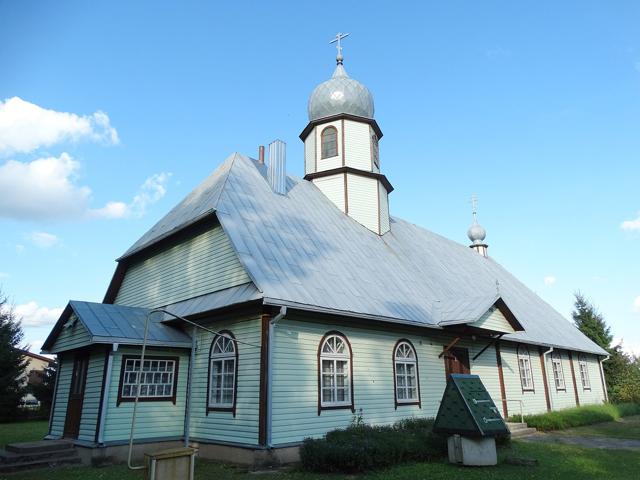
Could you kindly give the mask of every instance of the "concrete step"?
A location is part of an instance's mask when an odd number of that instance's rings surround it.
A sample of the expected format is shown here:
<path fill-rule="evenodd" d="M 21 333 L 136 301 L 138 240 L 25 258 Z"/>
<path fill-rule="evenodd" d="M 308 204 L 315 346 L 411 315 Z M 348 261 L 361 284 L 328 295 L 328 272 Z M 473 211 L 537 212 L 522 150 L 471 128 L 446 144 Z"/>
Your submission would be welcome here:
<path fill-rule="evenodd" d="M 525 423 L 519 423 L 507 422 L 508 429 L 512 432 L 522 430 L 528 428 L 527 424 Z"/>
<path fill-rule="evenodd" d="M 523 428 L 525 429 L 520 429 L 513 431 L 511 431 L 511 439 L 518 438 L 529 436 L 534 434 L 538 431 L 534 428 Z"/>
<path fill-rule="evenodd" d="M 73 449 L 65 449 L 65 450 L 49 452 L 35 453 L 17 453 L 4 450 L 0 450 L 0 466 L 7 464 L 13 464 L 23 462 L 35 461 L 60 458 L 75 457 L 78 453 Z"/>
<path fill-rule="evenodd" d="M 63 455 L 53 458 L 44 459 L 5 464 L 0 464 L 0 473 L 8 473 L 43 468 L 48 468 L 69 465 L 81 464 L 81 460 L 75 453 L 72 455 Z"/>
<path fill-rule="evenodd" d="M 8 444 L 5 448 L 6 451 L 18 454 L 33 454 L 53 452 L 58 452 L 66 450 L 73 449 L 73 443 L 66 440 L 42 440 L 42 441 L 18 443 Z"/>

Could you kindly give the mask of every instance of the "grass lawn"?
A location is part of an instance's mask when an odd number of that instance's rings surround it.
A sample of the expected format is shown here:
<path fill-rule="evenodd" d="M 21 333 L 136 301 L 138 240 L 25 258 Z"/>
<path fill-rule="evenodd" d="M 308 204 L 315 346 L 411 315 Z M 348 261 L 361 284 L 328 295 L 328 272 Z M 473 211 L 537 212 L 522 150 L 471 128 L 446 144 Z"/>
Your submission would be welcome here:
<path fill-rule="evenodd" d="M 635 479 L 640 468 L 640 456 L 637 452 L 627 451 L 598 450 L 559 444 L 539 444 L 520 442 L 513 442 L 513 446 L 500 452 L 501 459 L 509 455 L 518 455 L 538 459 L 540 465 L 533 467 L 526 467 L 503 464 L 496 467 L 479 468 L 457 467 L 444 462 L 406 465 L 379 472 L 357 476 L 313 474 L 297 471 L 271 474 L 263 478 L 279 480 L 361 479 L 366 480 L 409 480 L 422 479 L 437 480 L 458 479 L 497 480 L 518 478 L 524 480 L 565 480 L 571 478 L 583 480 L 608 478 L 612 480 L 623 479 Z M 46 479 L 53 480 L 143 480 L 143 473 L 129 471 L 125 466 L 120 465 L 104 468 L 91 468 L 79 467 L 46 470 Z M 246 480 L 260 478 L 253 474 L 248 474 L 244 469 L 197 460 L 196 479 L 201 480 Z M 45 477 L 37 475 L 43 471 L 33 471 L 24 473 L 0 476 L 1 480 L 31 480 Z"/>
<path fill-rule="evenodd" d="M 568 429 L 554 432 L 556 434 L 575 436 L 604 437 L 631 439 L 636 439 L 640 440 L 640 415 L 624 417 L 612 422 L 602 423 Z"/>
<path fill-rule="evenodd" d="M 6 444 L 11 443 L 35 441 L 40 440 L 47 434 L 48 426 L 48 421 L 44 420 L 40 420 L 36 421 L 29 421 L 12 423 L 0 424 L 0 448 L 3 448 Z"/>

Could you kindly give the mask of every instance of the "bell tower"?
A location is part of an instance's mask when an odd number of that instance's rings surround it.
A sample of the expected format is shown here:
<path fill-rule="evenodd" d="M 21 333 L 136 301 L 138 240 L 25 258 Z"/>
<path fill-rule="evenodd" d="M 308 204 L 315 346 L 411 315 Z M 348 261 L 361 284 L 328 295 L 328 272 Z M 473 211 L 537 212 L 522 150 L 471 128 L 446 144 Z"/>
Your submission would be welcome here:
<path fill-rule="evenodd" d="M 374 118 L 374 106 L 372 94 L 363 84 L 349 77 L 344 67 L 341 42 L 348 34 L 339 33 L 331 43 L 337 43 L 338 54 L 336 58 L 337 65 L 332 77 L 316 87 L 309 98 L 308 107 L 309 123 L 300 135 L 305 151 L 305 179 L 312 182 L 342 211 L 376 234 L 382 235 L 390 230 L 388 195 L 394 188 L 380 170 L 379 142 L 382 137 L 382 132 Z"/>

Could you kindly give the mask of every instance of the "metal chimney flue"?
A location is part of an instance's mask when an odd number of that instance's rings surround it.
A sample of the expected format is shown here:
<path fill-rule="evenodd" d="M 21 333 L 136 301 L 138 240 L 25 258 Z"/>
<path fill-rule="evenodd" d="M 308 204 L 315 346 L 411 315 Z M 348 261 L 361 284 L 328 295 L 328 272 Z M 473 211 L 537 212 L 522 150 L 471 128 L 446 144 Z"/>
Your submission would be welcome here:
<path fill-rule="evenodd" d="M 262 145 L 259 146 L 258 158 L 258 162 L 261 166 L 262 165 L 265 163 L 265 147 Z"/>
<path fill-rule="evenodd" d="M 280 140 L 274 140 L 269 146 L 268 182 L 274 192 L 282 195 L 286 195 L 286 143 Z"/>

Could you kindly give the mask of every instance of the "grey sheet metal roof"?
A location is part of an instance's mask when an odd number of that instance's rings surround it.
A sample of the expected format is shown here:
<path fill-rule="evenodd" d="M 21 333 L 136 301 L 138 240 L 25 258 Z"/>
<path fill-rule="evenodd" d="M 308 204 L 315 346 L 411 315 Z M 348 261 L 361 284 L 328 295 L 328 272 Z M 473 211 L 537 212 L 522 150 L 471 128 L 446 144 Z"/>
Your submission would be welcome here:
<path fill-rule="evenodd" d="M 75 313 L 79 320 L 89 333 L 91 343 L 101 343 L 142 344 L 144 336 L 144 326 L 146 317 L 150 309 L 119 305 L 77 301 L 71 301 L 42 347 L 45 351 L 52 347 L 63 325 L 68 319 L 71 312 Z M 185 348 L 191 348 L 191 338 L 185 333 L 177 328 L 164 324 L 160 315 L 152 315 L 149 322 L 147 344 L 151 346 L 161 346 Z"/>
<path fill-rule="evenodd" d="M 458 298 L 460 314 L 474 315 L 473 298 L 495 298 L 498 283 L 500 296 L 526 331 L 507 335 L 505 339 L 555 346 L 605 355 L 605 351 L 591 341 L 561 315 L 492 259 L 483 257 L 467 247 L 396 217 L 391 218 L 391 231 L 380 237 L 340 211 L 310 182 L 288 175 L 286 196 L 274 194 L 265 179 L 265 167 L 239 154 L 232 154 L 220 167 L 127 251 L 124 258 L 214 211 L 254 284 L 263 294 L 265 303 L 295 305 L 308 309 L 438 328 L 438 301 L 453 305 Z"/>

